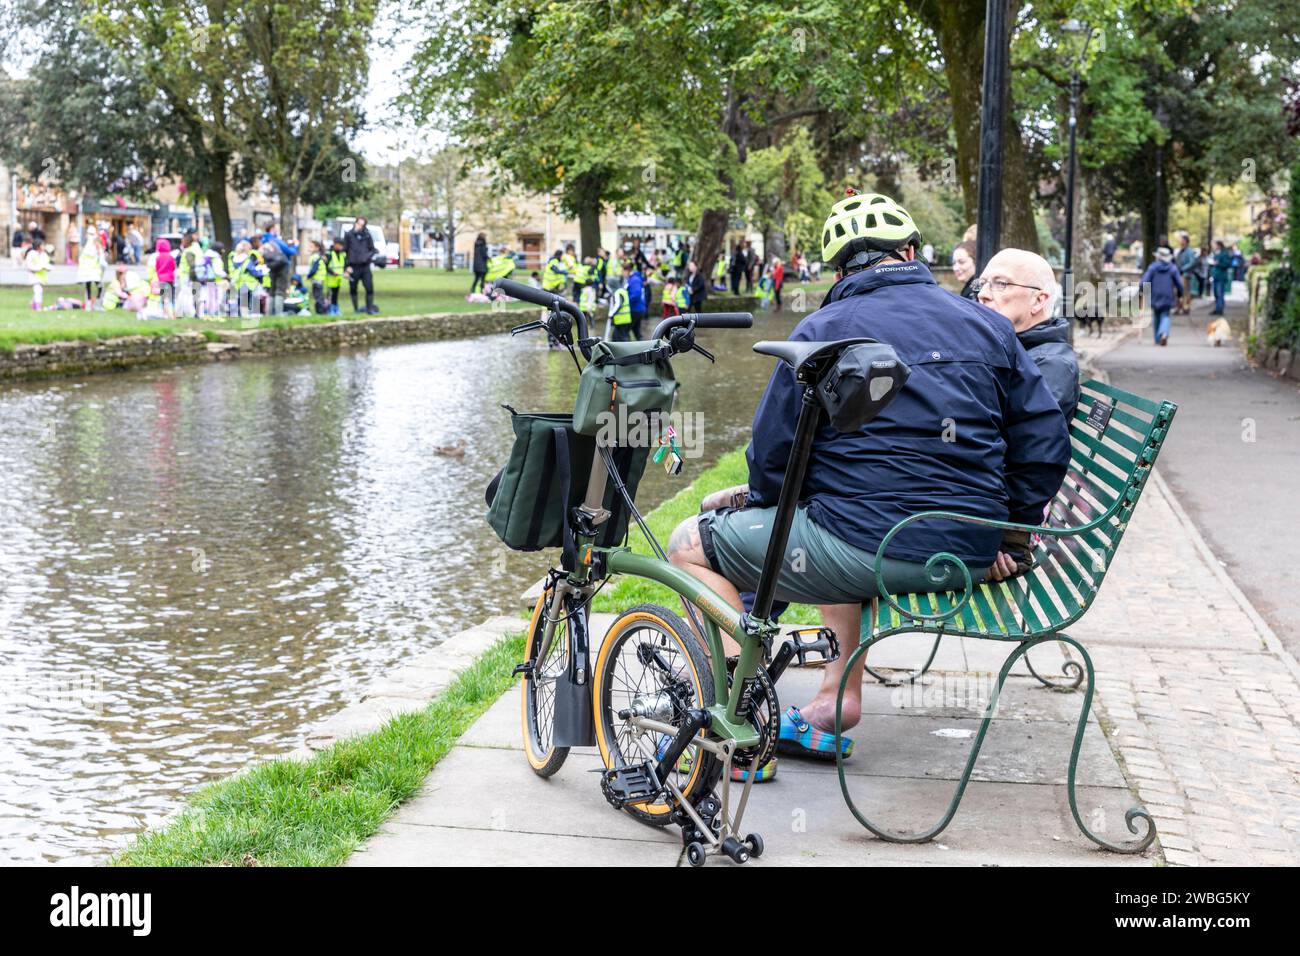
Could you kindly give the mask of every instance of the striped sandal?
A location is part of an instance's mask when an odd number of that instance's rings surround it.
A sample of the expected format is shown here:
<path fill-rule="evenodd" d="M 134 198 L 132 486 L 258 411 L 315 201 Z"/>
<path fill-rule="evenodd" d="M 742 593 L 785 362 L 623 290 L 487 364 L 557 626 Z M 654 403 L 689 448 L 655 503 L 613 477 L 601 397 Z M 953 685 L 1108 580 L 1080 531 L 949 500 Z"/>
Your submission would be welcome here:
<path fill-rule="evenodd" d="M 825 760 L 832 760 L 836 759 L 835 735 L 815 728 L 803 718 L 798 708 L 792 706 L 782 715 L 777 750 L 781 753 L 815 758 Z M 841 755 L 846 759 L 851 755 L 854 745 L 853 739 L 841 736 Z"/>
<path fill-rule="evenodd" d="M 759 767 L 755 773 L 754 782 L 758 784 L 772 780 L 776 775 L 778 760 L 774 756 L 771 760 Z M 732 782 L 744 783 L 748 780 L 751 768 L 732 766 L 730 775 Z"/>

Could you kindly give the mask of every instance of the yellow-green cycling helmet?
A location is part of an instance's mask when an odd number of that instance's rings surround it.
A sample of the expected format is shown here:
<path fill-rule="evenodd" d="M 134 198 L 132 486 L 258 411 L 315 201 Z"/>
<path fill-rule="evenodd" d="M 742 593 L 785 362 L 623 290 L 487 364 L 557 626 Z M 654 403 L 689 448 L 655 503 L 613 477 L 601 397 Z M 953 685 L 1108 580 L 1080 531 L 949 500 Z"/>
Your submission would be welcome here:
<path fill-rule="evenodd" d="M 842 269 L 847 265 L 870 265 L 887 254 L 905 245 L 920 246 L 922 241 L 921 233 L 906 210 L 889 197 L 877 193 L 859 194 L 850 188 L 848 196 L 835 203 L 825 223 L 822 241 L 822 261 L 837 269 Z M 850 262 L 860 256 L 861 262 Z"/>

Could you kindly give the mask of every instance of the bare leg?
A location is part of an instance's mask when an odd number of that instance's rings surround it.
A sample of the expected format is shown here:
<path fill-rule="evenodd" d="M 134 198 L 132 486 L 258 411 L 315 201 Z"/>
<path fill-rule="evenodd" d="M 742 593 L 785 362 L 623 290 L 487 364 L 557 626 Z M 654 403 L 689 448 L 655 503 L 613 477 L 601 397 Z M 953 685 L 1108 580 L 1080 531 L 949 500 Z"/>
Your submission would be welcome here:
<path fill-rule="evenodd" d="M 819 607 L 824 625 L 834 631 L 840 643 L 840 658 L 825 665 L 821 686 L 811 702 L 799 710 L 815 728 L 828 732 L 834 732 L 836 700 L 846 661 L 859 644 L 862 610 L 861 604 L 841 604 L 837 605 L 823 605 Z M 865 656 L 854 665 L 854 672 L 845 689 L 842 710 L 842 721 L 845 729 L 855 726 L 860 720 L 863 669 L 865 665 Z"/>
<path fill-rule="evenodd" d="M 730 605 L 737 610 L 744 610 L 739 591 L 730 582 L 711 568 L 702 548 L 698 526 L 698 515 L 686 519 L 673 531 L 668 543 L 668 556 L 671 563 L 687 572 L 712 589 Z M 722 642 L 728 655 L 740 654 L 740 648 L 730 636 L 722 633 Z M 704 634 L 699 637 L 704 641 Z"/>

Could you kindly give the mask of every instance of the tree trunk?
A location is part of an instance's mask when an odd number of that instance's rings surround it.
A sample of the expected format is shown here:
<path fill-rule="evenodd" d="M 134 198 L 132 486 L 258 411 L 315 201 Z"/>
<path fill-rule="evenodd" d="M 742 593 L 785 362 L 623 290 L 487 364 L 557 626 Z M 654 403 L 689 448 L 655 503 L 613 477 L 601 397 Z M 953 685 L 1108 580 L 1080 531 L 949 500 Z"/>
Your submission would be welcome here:
<path fill-rule="evenodd" d="M 722 251 L 725 235 L 730 219 L 730 211 L 722 208 L 703 211 L 692 256 L 702 274 L 709 276 L 718 256 Z"/>
<path fill-rule="evenodd" d="M 455 178 L 449 170 L 445 183 L 446 209 L 446 225 L 444 238 L 445 244 L 445 270 L 449 272 L 454 271 L 455 265 L 455 239 L 457 232 L 457 228 L 455 212 Z"/>
<path fill-rule="evenodd" d="M 968 223 L 974 221 L 978 204 L 978 188 L 985 7 L 985 0 L 912 0 L 912 8 L 935 34 L 943 57 L 957 146 L 954 171 L 961 189 Z M 1011 187 L 1004 189 L 1001 246 L 1015 246 L 1037 252 L 1039 245 L 1033 217 L 1032 187 L 1029 183 L 1024 147 L 1009 91 L 1003 133 L 1003 181 Z M 1020 3 L 1012 0 L 1007 20 L 1014 25 Z"/>
<path fill-rule="evenodd" d="M 601 206 L 598 200 L 594 201 L 588 200 L 579 209 L 580 253 L 583 258 L 590 257 L 595 258 L 597 249 L 601 247 L 600 219 L 601 213 Z"/>
<path fill-rule="evenodd" d="M 281 237 L 290 244 L 297 244 L 297 218 L 295 212 L 298 199 L 298 183 L 292 179 L 287 179 L 277 187 L 280 204 L 279 224 Z"/>
<path fill-rule="evenodd" d="M 213 232 L 217 240 L 221 242 L 227 251 L 233 249 L 231 219 L 226 189 L 227 184 L 226 180 L 227 162 L 224 158 L 218 157 L 211 163 L 206 189 L 208 205 L 213 224 Z"/>
<path fill-rule="evenodd" d="M 1103 280 L 1104 211 L 1100 186 L 1101 170 L 1082 168 L 1078 172 L 1076 203 L 1077 207 L 1073 239 L 1072 262 L 1075 289 L 1080 290 L 1077 300 L 1079 304 L 1078 314 L 1089 312 L 1100 316 L 1113 297 L 1103 293 Z"/>

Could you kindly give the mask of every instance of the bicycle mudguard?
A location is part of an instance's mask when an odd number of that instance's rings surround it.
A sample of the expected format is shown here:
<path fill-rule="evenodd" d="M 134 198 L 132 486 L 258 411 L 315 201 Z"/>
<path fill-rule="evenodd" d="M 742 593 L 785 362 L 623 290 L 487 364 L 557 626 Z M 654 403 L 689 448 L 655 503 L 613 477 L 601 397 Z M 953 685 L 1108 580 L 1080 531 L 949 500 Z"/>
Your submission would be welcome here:
<path fill-rule="evenodd" d="M 568 628 L 572 651 L 565 674 L 556 681 L 552 736 L 553 745 L 557 747 L 588 747 L 596 745 L 594 728 L 589 649 L 588 619 L 584 610 L 575 611 L 572 598 L 566 598 L 564 613 L 569 616 Z"/>

